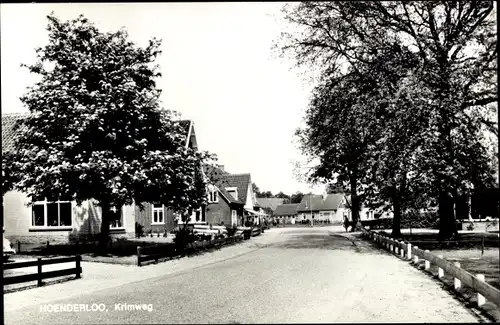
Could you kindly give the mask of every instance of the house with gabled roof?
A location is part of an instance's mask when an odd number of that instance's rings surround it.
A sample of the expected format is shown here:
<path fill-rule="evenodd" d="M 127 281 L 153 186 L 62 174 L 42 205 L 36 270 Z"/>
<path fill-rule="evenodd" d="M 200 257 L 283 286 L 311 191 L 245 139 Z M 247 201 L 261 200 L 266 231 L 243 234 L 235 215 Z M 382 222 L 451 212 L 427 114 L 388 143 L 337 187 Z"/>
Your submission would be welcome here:
<path fill-rule="evenodd" d="M 257 202 L 259 206 L 266 210 L 267 210 L 272 213 L 276 210 L 278 206 L 284 204 L 285 199 L 283 198 L 257 198 Z"/>
<path fill-rule="evenodd" d="M 298 214 L 298 210 L 297 210 L 300 204 L 281 204 L 276 207 L 275 211 L 273 211 L 273 217 L 275 220 L 279 220 L 280 223 L 289 224 L 295 224 L 297 219 Z"/>
<path fill-rule="evenodd" d="M 208 203 L 206 207 L 206 223 L 214 225 L 233 225 L 240 226 L 243 224 L 244 206 L 244 202 L 239 199 L 236 188 L 236 193 L 232 191 L 233 185 L 226 180 L 226 176 L 230 174 L 224 170 L 223 166 L 205 166 L 205 172 L 209 181 L 207 186 L 208 198 Z"/>
<path fill-rule="evenodd" d="M 348 210 L 345 194 L 337 193 L 334 194 L 326 194 L 320 195 L 308 194 L 304 196 L 297 208 L 298 217 L 298 221 L 301 222 L 308 220 L 311 222 L 313 220 L 322 222 L 339 223 L 343 221 L 343 217 L 347 216 Z"/>
<path fill-rule="evenodd" d="M 49 201 L 45 198 L 32 203 L 25 193 L 14 191 L 8 191 L 3 198 L 4 220 L 5 237 L 11 240 L 17 240 L 28 243 L 67 242 L 74 239 L 82 239 L 91 238 L 100 232 L 101 220 L 101 210 L 93 200 L 88 200 L 79 205 L 72 201 Z M 135 237 L 135 225 L 136 221 L 143 224 L 148 231 L 155 227 L 162 232 L 174 227 L 174 215 L 167 207 L 146 203 L 142 211 L 135 205 L 125 206 L 120 209 L 115 209 L 115 218 L 110 223 L 110 233 L 112 237 Z M 17 122 L 29 114 L 2 114 L 2 154 L 12 150 L 20 130 L 16 126 Z M 186 147 L 196 148 L 196 138 L 192 121 L 181 121 L 186 137 Z M 202 211 L 194 212 L 192 218 L 203 215 Z"/>
<path fill-rule="evenodd" d="M 252 185 L 251 176 L 249 173 L 237 174 L 231 174 L 225 171 L 223 166 L 216 167 L 210 166 L 205 167 L 207 175 L 211 175 L 211 183 L 209 186 L 209 203 L 207 207 L 207 222 L 212 223 L 218 223 L 223 222 L 230 225 L 235 224 L 239 226 L 251 224 L 259 224 L 261 218 L 265 215 L 258 204 Z"/>

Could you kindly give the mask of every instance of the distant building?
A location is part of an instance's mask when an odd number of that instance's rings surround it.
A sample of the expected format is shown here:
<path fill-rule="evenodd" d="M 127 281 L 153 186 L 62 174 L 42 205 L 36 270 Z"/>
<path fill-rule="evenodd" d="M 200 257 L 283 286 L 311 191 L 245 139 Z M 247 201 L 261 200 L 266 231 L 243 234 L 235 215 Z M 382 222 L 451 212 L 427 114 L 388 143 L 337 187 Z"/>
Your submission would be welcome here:
<path fill-rule="evenodd" d="M 285 224 L 295 224 L 298 214 L 297 209 L 299 206 L 299 204 L 284 204 L 277 206 L 277 207 L 273 213 L 273 218 L 280 221 L 280 223 L 282 222 Z"/>

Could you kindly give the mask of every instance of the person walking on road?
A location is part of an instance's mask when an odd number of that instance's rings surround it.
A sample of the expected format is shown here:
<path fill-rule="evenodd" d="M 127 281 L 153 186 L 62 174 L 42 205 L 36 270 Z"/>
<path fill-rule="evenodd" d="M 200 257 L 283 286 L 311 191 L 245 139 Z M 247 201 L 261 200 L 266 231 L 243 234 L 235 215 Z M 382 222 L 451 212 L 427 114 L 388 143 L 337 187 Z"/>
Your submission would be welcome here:
<path fill-rule="evenodd" d="M 343 224 L 346 231 L 347 233 L 349 225 L 349 221 L 347 217 L 348 216 L 344 216 L 344 220 Z"/>

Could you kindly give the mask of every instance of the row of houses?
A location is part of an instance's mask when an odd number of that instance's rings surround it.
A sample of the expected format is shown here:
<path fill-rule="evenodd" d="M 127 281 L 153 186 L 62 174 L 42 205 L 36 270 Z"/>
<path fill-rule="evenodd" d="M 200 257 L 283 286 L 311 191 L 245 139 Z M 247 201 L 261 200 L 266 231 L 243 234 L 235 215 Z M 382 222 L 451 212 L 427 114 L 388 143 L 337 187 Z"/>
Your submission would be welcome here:
<path fill-rule="evenodd" d="M 335 193 L 333 194 L 324 194 L 320 195 L 310 194 L 304 196 L 299 204 L 283 204 L 277 205 L 273 212 L 273 218 L 281 223 L 290 224 L 316 221 L 334 223 L 342 223 L 345 217 L 350 221 L 352 218 L 349 206 L 349 197 L 341 193 Z M 373 209 L 363 206 L 360 212 L 360 220 L 371 220 L 381 218 L 393 218 L 392 212 L 386 212 L 379 210 Z"/>
<path fill-rule="evenodd" d="M 94 236 L 100 232 L 102 216 L 100 207 L 92 199 L 79 205 L 71 201 L 48 201 L 44 199 L 32 203 L 25 193 L 14 191 L 9 191 L 3 196 L 4 222 L 4 234 L 7 239 L 30 243 L 61 242 L 66 242 L 77 239 L 84 240 Z M 259 206 L 252 188 L 251 173 L 231 174 L 225 171 L 223 166 L 216 167 L 206 166 L 204 172 L 210 181 L 207 190 L 208 204 L 192 213 L 187 222 L 191 224 L 213 224 L 238 225 L 259 224 L 266 215 L 263 208 Z M 110 223 L 110 232 L 113 237 L 134 237 L 136 233 L 136 226 L 140 225 L 146 233 L 167 233 L 171 231 L 183 222 L 171 209 L 161 204 L 151 204 L 147 203 L 142 210 L 134 204 L 113 210 L 114 216 Z M 27 114 L 2 114 L 2 153 L 13 150 L 18 130 L 14 127 L 17 121 Z M 184 120 L 180 122 L 186 137 L 186 147 L 198 150 L 195 130 L 193 121 Z"/>

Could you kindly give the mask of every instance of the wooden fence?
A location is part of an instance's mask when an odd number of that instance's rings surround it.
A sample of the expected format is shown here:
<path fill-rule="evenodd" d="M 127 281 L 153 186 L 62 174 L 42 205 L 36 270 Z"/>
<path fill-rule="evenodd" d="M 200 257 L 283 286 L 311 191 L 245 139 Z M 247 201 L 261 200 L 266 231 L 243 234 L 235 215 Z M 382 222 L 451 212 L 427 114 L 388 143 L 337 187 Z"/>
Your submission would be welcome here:
<path fill-rule="evenodd" d="M 171 259 L 175 257 L 180 255 L 182 252 L 177 249 L 174 245 L 159 245 L 157 246 L 148 246 L 144 247 L 138 246 L 137 249 L 137 265 L 141 267 L 143 262 L 151 261 L 155 260 L 155 263 L 158 263 L 159 259 L 163 259 L 166 258 Z M 241 241 L 244 238 L 241 236 L 230 237 L 203 241 L 190 243 L 187 245 L 185 251 L 192 251 L 194 252 L 206 249 L 215 247 L 216 248 L 229 244 Z"/>
<path fill-rule="evenodd" d="M 428 250 L 422 250 L 408 242 L 395 240 L 389 237 L 384 236 L 375 232 L 362 229 L 363 235 L 389 251 L 409 261 L 418 265 L 420 259 L 424 260 L 424 269 L 429 272 L 431 264 L 438 266 L 438 277 L 442 278 L 446 272 L 454 277 L 454 287 L 456 291 L 464 284 L 473 289 L 477 296 L 477 303 L 479 307 L 485 304 L 486 299 L 491 302 L 500 307 L 500 291 L 486 282 L 483 274 L 478 274 L 474 275 L 460 268 L 460 263 L 456 262 L 452 263 L 441 256 L 437 256 L 433 254 Z"/>
<path fill-rule="evenodd" d="M 38 286 L 43 286 L 43 279 L 71 275 L 75 274 L 76 278 L 81 278 L 82 269 L 81 266 L 81 255 L 76 256 L 46 259 L 39 258 L 33 261 L 6 263 L 2 266 L 4 270 L 14 269 L 37 266 L 37 273 L 26 274 L 6 277 L 3 280 L 3 285 L 7 285 L 20 283 L 34 281 L 38 281 Z M 47 265 L 63 263 L 67 263 L 68 262 L 76 262 L 76 267 L 74 268 L 42 272 L 42 265 Z"/>

